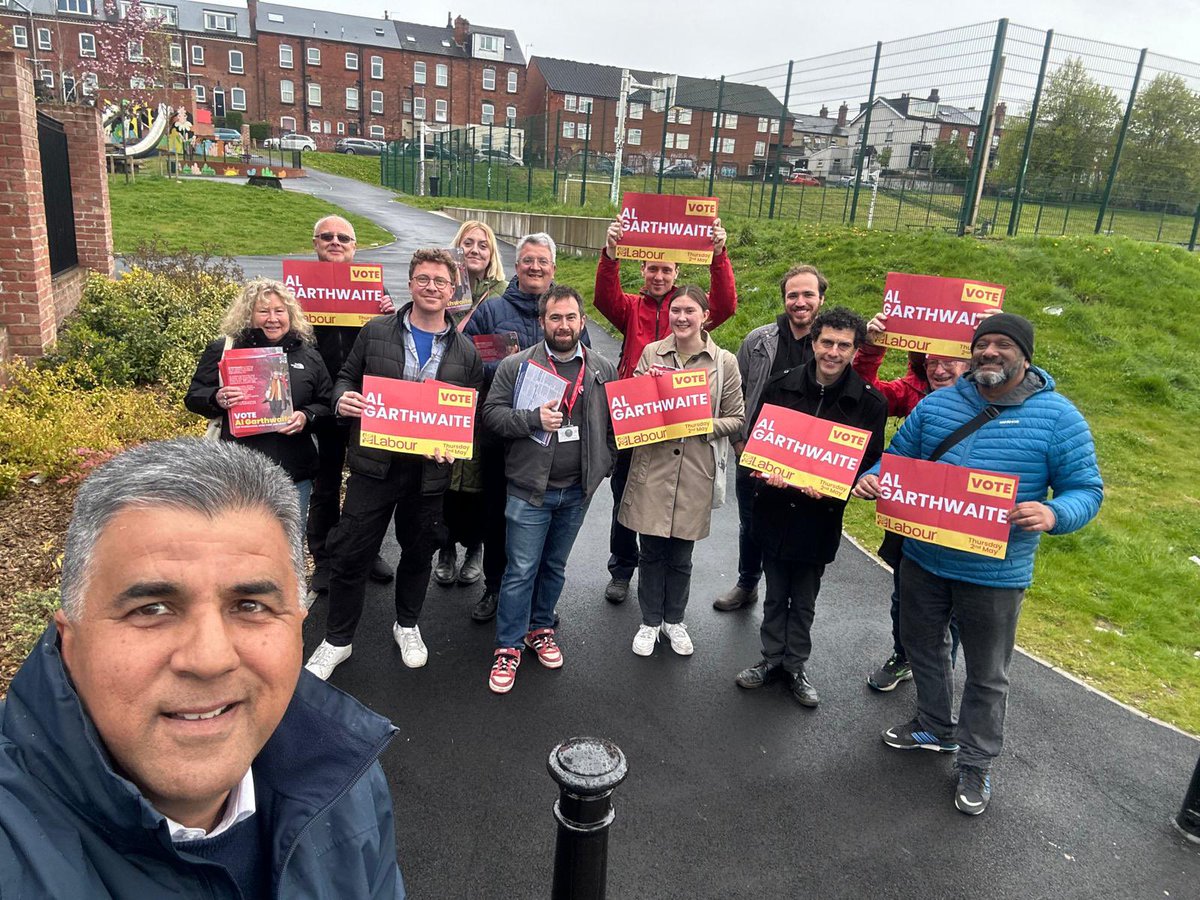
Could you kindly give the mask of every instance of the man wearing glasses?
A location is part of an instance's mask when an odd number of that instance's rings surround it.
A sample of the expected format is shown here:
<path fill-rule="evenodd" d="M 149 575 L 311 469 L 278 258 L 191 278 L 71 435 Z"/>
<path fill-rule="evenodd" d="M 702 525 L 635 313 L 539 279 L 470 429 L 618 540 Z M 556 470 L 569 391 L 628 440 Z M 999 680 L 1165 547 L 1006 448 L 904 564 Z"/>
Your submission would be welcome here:
<path fill-rule="evenodd" d="M 335 382 L 333 396 L 336 414 L 351 421 L 347 460 L 351 471 L 340 521 L 329 535 L 330 577 L 330 607 L 325 640 L 317 647 L 305 668 L 324 680 L 352 654 L 352 640 L 364 606 L 366 567 L 379 549 L 391 520 L 401 552 L 395 583 L 396 620 L 392 630 L 404 665 L 412 669 L 426 665 L 428 653 L 417 626 L 431 573 L 431 559 L 440 539 L 443 494 L 450 480 L 450 459 L 429 459 L 359 445 L 359 428 L 366 402 L 361 390 L 365 374 L 412 381 L 432 380 L 479 390 L 483 384 L 482 362 L 471 340 L 458 332 L 446 310 L 454 289 L 458 266 L 446 250 L 421 248 L 410 261 L 409 286 L 413 300 L 391 316 L 379 316 L 363 326 Z"/>
<path fill-rule="evenodd" d="M 307 605 L 315 601 L 318 595 L 328 593 L 330 573 L 327 540 L 330 531 L 339 522 L 340 512 L 342 477 L 349 431 L 346 421 L 326 416 L 313 422 L 318 445 L 319 467 L 310 501 L 307 531 L 308 544 L 315 563 Z M 355 230 L 349 222 L 338 216 L 326 216 L 314 224 L 313 245 L 318 259 L 323 262 L 349 263 L 354 260 L 356 245 Z M 360 327 L 317 325 L 314 330 L 318 350 L 332 378 L 336 379 L 360 331 Z M 392 569 L 377 555 L 370 564 L 370 578 L 381 583 L 392 581 Z M 380 304 L 380 313 L 394 312 L 393 302 L 386 291 Z"/>

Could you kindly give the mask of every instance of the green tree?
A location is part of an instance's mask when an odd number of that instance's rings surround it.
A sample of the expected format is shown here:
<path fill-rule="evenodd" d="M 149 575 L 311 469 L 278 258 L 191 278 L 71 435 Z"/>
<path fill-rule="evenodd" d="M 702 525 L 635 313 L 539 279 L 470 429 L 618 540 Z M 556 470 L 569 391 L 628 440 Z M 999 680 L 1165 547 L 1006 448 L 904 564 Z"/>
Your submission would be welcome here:
<path fill-rule="evenodd" d="M 1189 88 L 1182 77 L 1169 73 L 1161 73 L 1140 91 L 1136 101 L 1119 168 L 1118 179 L 1124 197 L 1140 201 L 1153 200 L 1168 200 L 1192 208 L 1200 191 L 1200 97 Z"/>
<path fill-rule="evenodd" d="M 966 179 L 969 168 L 968 156 L 960 140 L 950 141 L 933 145 L 931 163 L 932 174 L 937 178 L 955 180 Z"/>

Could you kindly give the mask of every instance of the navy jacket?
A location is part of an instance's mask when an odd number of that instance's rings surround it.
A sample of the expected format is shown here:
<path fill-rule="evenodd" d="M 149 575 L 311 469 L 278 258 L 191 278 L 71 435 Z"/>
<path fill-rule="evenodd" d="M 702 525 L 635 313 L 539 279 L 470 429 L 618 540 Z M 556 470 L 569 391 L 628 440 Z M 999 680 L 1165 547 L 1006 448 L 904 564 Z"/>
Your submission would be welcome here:
<path fill-rule="evenodd" d="M 7 702 L 0 707 L 0 884 L 5 900 L 23 898 L 239 898 L 238 888 L 223 867 L 174 849 L 165 818 L 148 803 L 133 784 L 113 771 L 110 760 L 62 665 L 56 631 L 52 623 L 13 680 Z M 404 887 L 397 863 L 392 805 L 386 780 L 376 760 L 397 729 L 353 699 L 302 671 L 293 699 L 280 724 L 253 763 L 257 816 L 265 816 L 270 835 L 272 896 L 293 898 L 404 900 Z"/>

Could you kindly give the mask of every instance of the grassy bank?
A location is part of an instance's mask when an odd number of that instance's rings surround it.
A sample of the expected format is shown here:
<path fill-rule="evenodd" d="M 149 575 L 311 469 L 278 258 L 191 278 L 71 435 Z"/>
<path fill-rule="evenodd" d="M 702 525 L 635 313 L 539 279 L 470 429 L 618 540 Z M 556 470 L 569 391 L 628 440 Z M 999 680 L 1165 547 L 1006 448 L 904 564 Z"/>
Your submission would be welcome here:
<path fill-rule="evenodd" d="M 304 252 L 312 248 L 312 223 L 324 215 L 337 214 L 347 218 L 356 228 L 360 249 L 390 242 L 392 235 L 363 217 L 351 214 L 335 205 L 303 193 L 251 187 L 244 184 L 197 180 L 180 181 L 158 176 L 141 176 L 127 184 L 121 175 L 109 178 L 115 252 L 124 254 L 147 240 L 158 238 L 170 249 L 195 249 L 206 244 L 214 255 L 267 255 Z"/>
<path fill-rule="evenodd" d="M 380 186 L 380 158 L 376 156 L 342 154 L 330 152 L 307 152 L 302 156 L 305 167 L 357 180 L 375 186 Z"/>
<path fill-rule="evenodd" d="M 974 278 L 1004 284 L 1009 290 L 1005 308 L 1029 317 L 1037 327 L 1035 362 L 1053 374 L 1059 390 L 1080 408 L 1094 432 L 1107 495 L 1100 516 L 1080 533 L 1044 539 L 1021 622 L 1020 645 L 1119 698 L 1196 734 L 1200 731 L 1200 568 L 1188 558 L 1199 553 L 1200 491 L 1194 477 L 1194 448 L 1200 445 L 1200 353 L 1194 341 L 1200 330 L 1200 261 L 1180 250 L 1121 239 L 1093 238 L 962 240 L 934 233 L 900 234 L 747 222 L 731 227 L 731 250 L 740 297 L 738 315 L 715 333 L 720 344 L 735 350 L 746 331 L 775 317 L 780 307 L 778 279 L 792 262 L 803 260 L 819 265 L 830 279 L 829 303 L 845 304 L 869 316 L 880 309 L 884 277 L 889 270 Z M 877 546 L 881 533 L 873 523 L 873 506 L 853 501 L 847 516 L 847 529 L 869 547 Z M 557 278 L 590 294 L 594 278 L 594 260 L 562 260 Z M 891 353 L 883 377 L 899 377 L 903 355 Z M 625 283 L 634 288 L 639 282 L 635 266 L 625 266 Z M 684 270 L 683 279 L 708 280 L 705 270 Z"/>

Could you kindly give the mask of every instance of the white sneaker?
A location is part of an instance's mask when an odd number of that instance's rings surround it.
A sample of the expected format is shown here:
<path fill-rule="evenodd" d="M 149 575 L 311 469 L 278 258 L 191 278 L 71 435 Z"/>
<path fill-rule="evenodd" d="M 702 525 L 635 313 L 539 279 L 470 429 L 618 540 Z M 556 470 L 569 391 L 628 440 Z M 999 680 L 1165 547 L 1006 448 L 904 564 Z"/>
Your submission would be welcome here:
<path fill-rule="evenodd" d="M 418 625 L 407 629 L 394 622 L 393 629 L 393 637 L 400 649 L 403 663 L 406 667 L 417 668 L 425 666 L 428 658 L 428 651 L 421 637 Z"/>
<path fill-rule="evenodd" d="M 639 628 L 634 638 L 632 646 L 633 651 L 636 655 L 647 657 L 652 654 L 658 638 L 659 629 L 654 626 L 642 624 Z"/>
<path fill-rule="evenodd" d="M 694 654 L 694 647 L 684 623 L 668 623 L 664 622 L 661 626 L 661 633 L 666 636 L 672 649 L 676 654 L 686 656 Z"/>
<path fill-rule="evenodd" d="M 352 653 L 352 645 L 347 645 L 343 647 L 332 645 L 324 640 L 316 649 L 305 666 L 307 670 L 322 680 L 328 680 L 335 668 L 350 657 Z"/>

